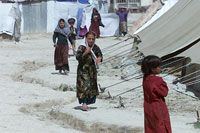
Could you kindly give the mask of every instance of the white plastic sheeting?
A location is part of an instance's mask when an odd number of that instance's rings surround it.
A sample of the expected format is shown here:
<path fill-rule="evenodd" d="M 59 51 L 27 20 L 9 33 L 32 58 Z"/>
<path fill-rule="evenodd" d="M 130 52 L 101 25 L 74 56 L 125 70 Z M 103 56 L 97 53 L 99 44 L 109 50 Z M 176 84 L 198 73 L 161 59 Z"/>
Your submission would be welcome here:
<path fill-rule="evenodd" d="M 79 4 L 71 2 L 63 2 L 49 1 L 47 4 L 47 32 L 53 32 L 60 18 L 64 18 L 66 21 L 69 16 L 72 17 L 76 17 L 78 9 L 79 8 L 84 8 L 84 9 L 86 12 L 86 25 L 88 29 L 89 29 L 91 21 L 91 16 L 92 10 L 95 6 L 96 5 L 83 4 Z M 118 16 L 115 14 L 101 14 L 102 21 L 105 26 L 105 28 L 100 28 L 101 35 L 99 35 L 103 37 L 108 36 L 114 36 L 118 32 L 119 20 Z"/>
<path fill-rule="evenodd" d="M 119 21 L 119 17 L 115 14 L 101 14 L 102 23 L 106 26 L 104 28 L 100 27 L 100 36 L 103 37 L 109 36 L 113 36 L 118 34 Z M 89 29 L 91 22 L 91 14 L 87 14 L 86 17 L 86 25 L 88 29 Z"/>
<path fill-rule="evenodd" d="M 200 36 L 200 13 L 200 4 L 199 0 L 179 0 L 175 5 L 158 19 L 152 23 L 147 27 L 141 31 L 136 34 L 140 36 L 142 42 L 139 45 L 139 50 L 145 55 L 154 54 L 161 57 L 167 55 L 176 51 L 188 45 L 199 38 Z"/>
<path fill-rule="evenodd" d="M 0 15 L 0 34 L 5 33 L 9 35 L 13 35 L 14 30 L 14 26 L 15 22 L 14 18 L 9 15 L 11 14 L 9 14 L 12 8 L 12 4 L 10 4 L 0 3 L 0 10 L 1 8 Z"/>

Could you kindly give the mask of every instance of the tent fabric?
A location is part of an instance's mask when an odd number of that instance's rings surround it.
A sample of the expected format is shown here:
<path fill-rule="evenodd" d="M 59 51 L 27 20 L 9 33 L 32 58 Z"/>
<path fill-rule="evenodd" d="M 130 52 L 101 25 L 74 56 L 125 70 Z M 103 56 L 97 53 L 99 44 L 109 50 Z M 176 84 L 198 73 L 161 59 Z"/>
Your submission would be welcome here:
<path fill-rule="evenodd" d="M 200 19 L 199 15 L 200 9 L 200 2 L 195 0 L 179 0 L 173 7 L 155 21 L 141 31 L 136 34 L 140 36 L 142 42 L 139 45 L 139 50 L 145 55 L 155 54 L 156 55 L 161 57 L 167 55 L 176 51 L 186 46 L 196 40 L 200 37 Z"/>
<path fill-rule="evenodd" d="M 21 30 L 21 13 L 18 3 L 17 3 L 13 4 L 13 5 L 9 14 L 12 18 L 13 16 L 14 21 L 15 19 L 14 33 L 15 38 L 18 39 L 21 37 L 20 28 Z"/>
<path fill-rule="evenodd" d="M 89 28 L 91 23 L 91 19 L 92 9 L 96 6 L 94 5 L 82 4 L 80 5 L 76 3 L 72 2 L 61 2 L 49 1 L 47 4 L 47 22 L 51 22 L 52 23 L 47 23 L 47 32 L 53 32 L 57 24 L 57 21 L 61 18 L 65 18 L 63 19 L 67 20 L 69 15 L 76 18 L 79 9 L 82 8 L 85 10 L 86 14 L 86 25 L 89 30 Z M 118 33 L 119 19 L 117 15 L 115 14 L 101 14 L 101 18 L 103 23 L 105 26 L 105 28 L 100 27 L 101 34 L 99 35 L 103 37 L 108 36 L 113 36 L 117 34 Z M 79 23 L 75 24 L 76 25 Z M 72 7 L 74 8 L 71 8 Z"/>
<path fill-rule="evenodd" d="M 162 6 L 160 5 L 161 4 L 160 0 L 157 0 L 157 3 L 156 1 L 154 6 L 154 3 L 151 8 L 148 10 L 152 10 L 156 8 L 159 9 L 159 10 L 155 13 L 157 14 L 154 14 L 152 18 L 148 21 L 140 28 L 136 31 L 132 30 L 134 31 L 130 34 L 134 34 L 132 33 L 136 34 L 141 31 L 147 27 L 152 23 L 162 16 L 164 14 L 174 6 L 178 1 L 179 0 L 168 0 L 164 2 L 164 7 L 163 5 L 162 8 L 160 9 L 159 8 Z M 146 16 L 149 17 L 147 16 L 151 15 L 151 12 L 149 11 L 150 12 L 149 15 L 143 14 L 146 15 L 144 16 L 141 17 L 147 18 L 145 17 Z M 151 9 L 152 7 L 153 9 Z"/>
<path fill-rule="evenodd" d="M 112 13 L 108 14 L 101 14 L 101 18 L 102 22 L 105 26 L 104 28 L 100 27 L 100 35 L 101 37 L 112 36 L 117 35 L 119 31 L 118 26 L 119 28 L 119 18 L 116 14 Z M 86 14 L 86 24 L 87 28 L 89 28 L 91 23 L 91 14 Z"/>
<path fill-rule="evenodd" d="M 145 14 L 140 17 L 133 25 L 129 32 L 132 36 L 133 34 L 136 30 L 137 30 L 148 21 L 151 19 L 151 18 L 157 11 L 158 10 L 162 7 L 162 4 L 160 0 L 158 0 L 152 4 L 145 13 Z"/>
<path fill-rule="evenodd" d="M 77 0 L 57 0 L 55 1 L 62 2 L 77 2 Z"/>
<path fill-rule="evenodd" d="M 89 4 L 89 1 L 87 0 L 78 0 L 79 3 L 85 4 Z"/>
<path fill-rule="evenodd" d="M 198 43 L 194 45 L 180 54 L 179 56 L 181 56 L 190 57 L 191 59 L 191 63 L 195 63 L 200 64 L 200 57 L 198 55 L 200 48 L 200 42 L 198 42 Z"/>
<path fill-rule="evenodd" d="M 11 15 L 10 17 L 10 12 L 12 8 L 12 5 L 14 4 L 0 3 L 0 8 L 2 12 L 0 12 L 0 34 L 5 33 L 9 35 L 13 35 L 14 30 L 15 20 Z"/>
<path fill-rule="evenodd" d="M 77 17 L 77 34 L 76 38 L 78 38 L 79 37 L 80 27 L 82 23 L 83 15 L 83 8 L 79 8 L 77 14 L 76 19 Z"/>

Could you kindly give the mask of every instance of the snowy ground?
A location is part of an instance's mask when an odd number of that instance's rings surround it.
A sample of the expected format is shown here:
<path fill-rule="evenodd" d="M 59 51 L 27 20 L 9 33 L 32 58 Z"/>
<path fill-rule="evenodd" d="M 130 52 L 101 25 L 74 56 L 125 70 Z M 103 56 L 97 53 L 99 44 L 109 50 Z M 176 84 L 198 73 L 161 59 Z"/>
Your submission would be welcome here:
<path fill-rule="evenodd" d="M 140 87 L 128 93 L 121 95 L 124 107 L 119 107 L 119 96 L 113 99 L 109 99 L 108 90 L 112 97 L 122 92 L 141 85 L 142 79 L 135 79 L 106 89 L 105 92 L 100 94 L 97 100 L 97 103 L 91 106 L 91 111 L 87 112 L 80 111 L 80 106 L 77 101 L 75 91 L 77 62 L 73 56 L 69 58 L 70 68 L 70 72 L 68 76 L 64 75 L 60 75 L 54 70 L 53 59 L 54 48 L 50 34 L 32 34 L 23 36 L 21 42 L 17 43 L 6 41 L 0 41 L 0 67 L 1 71 L 0 90 L 0 104 L 1 102 L 0 111 L 1 118 L 0 125 L 0 130 L 4 133 L 6 132 L 11 133 L 15 132 L 24 133 L 42 133 L 46 132 L 59 133 L 76 133 L 80 132 L 103 133 L 105 132 L 114 133 L 118 132 L 137 133 L 143 132 L 143 97 L 142 88 Z M 174 133 L 199 133 L 200 129 L 195 129 L 193 123 L 197 122 L 195 108 L 200 107 L 200 104 L 198 100 L 177 92 L 173 88 L 178 88 L 171 84 L 170 78 L 167 78 L 168 85 L 170 89 L 169 94 L 166 99 L 170 114 L 172 129 Z M 100 65 L 99 75 L 98 80 L 102 87 L 121 81 L 121 70 L 115 68 L 120 62 L 115 59 L 110 62 Z M 120 41 L 113 37 L 107 38 L 99 38 L 96 42 L 102 49 Z M 113 55 L 120 56 L 119 51 L 123 51 L 132 47 L 128 45 L 125 47 L 120 47 L 112 52 L 103 51 L 105 60 Z M 133 42 L 129 40 L 121 45 Z M 82 40 L 78 40 L 76 44 L 80 44 Z"/>

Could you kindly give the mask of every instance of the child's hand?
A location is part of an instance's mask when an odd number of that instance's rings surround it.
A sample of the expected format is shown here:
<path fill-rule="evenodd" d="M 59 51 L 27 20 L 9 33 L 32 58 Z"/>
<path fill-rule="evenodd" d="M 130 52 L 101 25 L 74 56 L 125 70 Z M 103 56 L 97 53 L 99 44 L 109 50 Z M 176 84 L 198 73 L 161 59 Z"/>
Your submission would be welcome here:
<path fill-rule="evenodd" d="M 96 60 L 96 63 L 99 64 L 101 62 L 102 58 L 100 57 L 99 56 Z"/>
<path fill-rule="evenodd" d="M 89 46 L 84 53 L 84 55 L 85 55 L 91 52 L 91 48 Z"/>
<path fill-rule="evenodd" d="M 52 46 L 57 47 L 57 44 L 56 43 Z"/>

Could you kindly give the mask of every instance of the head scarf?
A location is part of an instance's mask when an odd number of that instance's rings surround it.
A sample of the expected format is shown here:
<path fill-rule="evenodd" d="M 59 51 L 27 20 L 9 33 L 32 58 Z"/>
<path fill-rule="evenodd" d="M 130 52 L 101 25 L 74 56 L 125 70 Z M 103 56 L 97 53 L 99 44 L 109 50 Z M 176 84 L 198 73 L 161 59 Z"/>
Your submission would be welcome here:
<path fill-rule="evenodd" d="M 93 60 L 95 63 L 96 68 L 100 68 L 99 67 L 96 61 L 97 57 L 93 51 L 92 49 L 93 49 L 95 42 L 94 40 L 94 43 L 91 48 L 91 52 Z M 89 46 L 86 38 L 85 36 L 81 44 L 80 45 L 85 47 L 88 48 Z"/>
<path fill-rule="evenodd" d="M 93 20 L 93 18 L 95 15 L 99 15 L 100 17 L 100 15 L 97 9 L 95 8 L 93 8 L 92 13 L 91 20 Z M 94 11 L 94 10 L 96 10 L 95 14 Z"/>
<path fill-rule="evenodd" d="M 69 30 L 68 26 L 65 21 L 64 22 L 64 28 L 61 28 L 60 25 L 61 20 L 63 20 L 65 19 L 60 19 L 58 22 L 58 24 L 54 31 L 54 32 L 59 33 L 65 36 L 66 38 L 69 34 Z"/>

